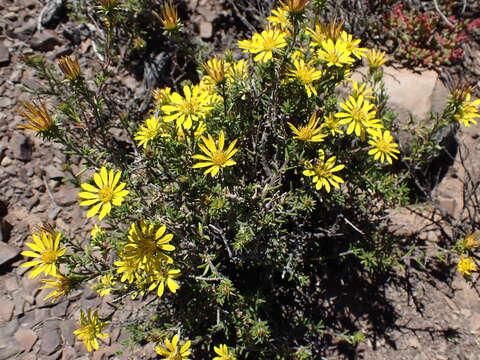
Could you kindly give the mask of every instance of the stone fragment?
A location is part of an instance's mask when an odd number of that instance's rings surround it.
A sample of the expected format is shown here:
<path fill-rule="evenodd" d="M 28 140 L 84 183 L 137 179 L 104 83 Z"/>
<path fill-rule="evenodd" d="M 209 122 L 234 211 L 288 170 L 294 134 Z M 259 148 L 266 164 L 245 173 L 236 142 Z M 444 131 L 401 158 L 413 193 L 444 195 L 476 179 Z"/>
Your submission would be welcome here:
<path fill-rule="evenodd" d="M 0 242 L 0 266 L 8 263 L 17 257 L 20 253 L 20 249 L 10 245 L 3 242 Z"/>
<path fill-rule="evenodd" d="M 59 350 L 61 346 L 61 338 L 58 330 L 56 329 L 52 329 L 43 333 L 42 334 L 40 350 L 40 354 L 45 355 L 50 355 Z"/>
<path fill-rule="evenodd" d="M 18 289 L 18 283 L 17 279 L 15 275 L 11 275 L 13 276 L 8 276 L 5 278 L 4 279 L 5 290 L 8 292 L 13 292 L 13 291 Z"/>
<path fill-rule="evenodd" d="M 78 328 L 78 327 L 77 323 L 75 321 L 71 320 L 66 320 L 61 322 L 60 323 L 60 329 L 64 344 L 73 346 L 75 342 L 75 336 L 72 332 Z"/>
<path fill-rule="evenodd" d="M 4 341 L 3 340 L 9 337 L 13 337 L 14 334 L 18 328 L 19 324 L 18 319 L 14 318 L 11 320 L 3 326 L 0 326 L 0 343 L 4 343 Z"/>
<path fill-rule="evenodd" d="M 50 179 L 60 179 L 64 177 L 64 172 L 57 166 L 53 164 L 47 165 L 44 169 L 47 175 Z"/>
<path fill-rule="evenodd" d="M 457 208 L 457 202 L 456 200 L 452 198 L 448 198 L 440 197 L 437 201 L 439 207 L 450 215 L 455 216 Z"/>
<path fill-rule="evenodd" d="M 4 42 L 0 42 L 0 67 L 5 66 L 7 66 L 10 62 L 10 54 L 9 49 L 2 43 Z"/>
<path fill-rule="evenodd" d="M 213 31 L 213 27 L 211 23 L 207 21 L 202 21 L 199 26 L 199 33 L 201 38 L 204 39 L 208 39 L 212 37 Z"/>
<path fill-rule="evenodd" d="M 62 35 L 72 43 L 72 45 L 79 46 L 82 40 L 80 28 L 66 25 L 63 30 Z"/>
<path fill-rule="evenodd" d="M 24 350 L 28 351 L 32 348 L 36 341 L 37 341 L 38 337 L 34 331 L 30 329 L 23 328 L 19 328 L 15 334 L 14 337 L 17 342 Z"/>
<path fill-rule="evenodd" d="M 10 346 L 3 348 L 0 349 L 0 360 L 5 360 L 14 358 L 15 355 L 15 358 L 17 354 L 23 350 L 19 346 L 15 344 L 11 344 Z"/>
<path fill-rule="evenodd" d="M 0 299 L 0 321 L 10 321 L 11 317 L 12 317 L 14 309 L 14 305 L 13 301 L 6 299 Z"/>
<path fill-rule="evenodd" d="M 50 313 L 50 309 L 46 308 L 40 308 L 42 309 L 37 308 L 34 310 L 35 316 L 35 321 L 38 322 L 42 322 L 50 318 L 51 317 Z"/>
<path fill-rule="evenodd" d="M 30 42 L 32 49 L 43 52 L 54 50 L 55 46 L 62 44 L 60 40 L 55 32 L 51 30 L 44 30 L 34 35 Z"/>
<path fill-rule="evenodd" d="M 7 12 L 3 17 L 5 18 L 3 19 L 9 20 L 13 22 L 17 20 L 18 18 L 18 14 L 14 12 Z"/>
<path fill-rule="evenodd" d="M 13 105 L 13 100 L 11 98 L 7 97 L 0 97 L 0 108 L 7 108 Z"/>
<path fill-rule="evenodd" d="M 40 308 L 42 308 L 46 306 L 51 306 L 51 299 L 53 298 L 44 299 L 54 290 L 52 289 L 41 289 L 37 294 L 35 300 L 35 304 Z"/>
<path fill-rule="evenodd" d="M 32 9 L 36 7 L 37 3 L 37 1 L 35 0 L 23 0 L 22 3 L 23 7 L 28 9 Z"/>
<path fill-rule="evenodd" d="M 9 143 L 10 149 L 13 152 L 14 158 L 25 162 L 30 161 L 32 157 L 33 145 L 32 141 L 27 137 L 22 134 L 16 133 L 12 137 Z"/>
<path fill-rule="evenodd" d="M 27 88 L 33 90 L 39 90 L 43 88 L 42 84 L 39 82 L 33 79 L 26 79 L 22 81 L 22 85 Z"/>
<path fill-rule="evenodd" d="M 26 312 L 20 319 L 20 327 L 29 329 L 36 324 L 35 315 L 34 311 L 29 311 L 31 312 Z"/>
<path fill-rule="evenodd" d="M 218 14 L 210 9 L 205 7 L 200 7 L 196 10 L 209 22 L 212 22 L 217 18 Z"/>
<path fill-rule="evenodd" d="M 13 31 L 12 37 L 16 38 L 23 41 L 27 41 L 35 32 L 37 27 L 37 20 L 32 18 L 25 23 L 21 26 L 17 28 Z"/>
<path fill-rule="evenodd" d="M 63 302 L 58 304 L 52 307 L 51 312 L 52 316 L 58 317 L 62 317 L 66 315 L 68 306 L 68 302 L 66 301 Z"/>
<path fill-rule="evenodd" d="M 70 347 L 64 347 L 62 350 L 62 355 L 61 360 L 75 360 L 77 355 L 74 349 L 75 348 L 68 346 Z"/>
<path fill-rule="evenodd" d="M 65 0 L 48 0 L 45 6 L 42 10 L 40 14 L 40 21 L 41 25 L 47 28 L 51 28 L 56 26 L 59 22 L 64 14 L 65 10 Z"/>
<path fill-rule="evenodd" d="M 479 335 L 480 333 L 480 314 L 478 313 L 473 313 L 469 319 L 469 323 L 470 331 L 474 334 Z"/>
<path fill-rule="evenodd" d="M 9 80 L 13 83 L 19 83 L 21 80 L 23 74 L 23 70 L 19 68 L 17 69 L 15 69 L 10 76 Z"/>
<path fill-rule="evenodd" d="M 67 206 L 75 204 L 79 201 L 78 194 L 78 189 L 66 187 L 67 186 L 62 186 L 55 194 L 55 198 L 57 202 L 60 206 Z"/>

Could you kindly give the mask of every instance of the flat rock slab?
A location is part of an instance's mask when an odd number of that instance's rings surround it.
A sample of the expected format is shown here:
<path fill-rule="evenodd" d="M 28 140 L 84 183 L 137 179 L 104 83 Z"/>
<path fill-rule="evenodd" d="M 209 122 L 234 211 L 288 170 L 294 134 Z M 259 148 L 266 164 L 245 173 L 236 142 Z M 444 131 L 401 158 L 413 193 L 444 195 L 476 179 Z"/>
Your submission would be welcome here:
<path fill-rule="evenodd" d="M 438 74 L 432 70 L 417 72 L 407 69 L 397 69 L 390 67 L 384 67 L 384 80 L 387 94 L 389 95 L 388 105 L 394 109 L 399 115 L 400 121 L 408 120 L 409 116 L 411 115 L 420 120 L 428 119 L 431 111 L 438 112 L 442 112 L 447 100 L 449 94 L 448 90 L 439 79 Z"/>
<path fill-rule="evenodd" d="M 13 313 L 14 308 L 14 304 L 13 301 L 6 299 L 0 299 L 0 321 L 4 322 L 8 322 L 11 318 Z"/>
<path fill-rule="evenodd" d="M 8 244 L 1 242 L 0 243 L 0 266 L 5 264 L 16 258 L 20 253 L 20 249 L 17 248 Z"/>
<path fill-rule="evenodd" d="M 17 342 L 20 346 L 22 346 L 25 351 L 29 351 L 33 346 L 39 337 L 37 335 L 33 330 L 24 328 L 19 328 L 15 334 L 14 337 Z"/>

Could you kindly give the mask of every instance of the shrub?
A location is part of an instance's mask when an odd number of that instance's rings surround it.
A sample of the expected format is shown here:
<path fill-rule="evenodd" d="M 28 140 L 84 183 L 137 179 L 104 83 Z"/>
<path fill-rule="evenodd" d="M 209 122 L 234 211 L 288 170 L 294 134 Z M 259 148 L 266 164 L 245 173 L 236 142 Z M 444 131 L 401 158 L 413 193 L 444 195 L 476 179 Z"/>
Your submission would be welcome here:
<path fill-rule="evenodd" d="M 394 165 L 401 154 L 394 138 L 394 120 L 386 105 L 381 66 L 384 54 L 365 49 L 335 21 L 325 24 L 312 22 L 323 10 L 319 1 L 304 9 L 305 1 L 291 0 L 267 19 L 273 26 L 237 43 L 245 56 L 239 60 L 231 51 L 206 61 L 199 68 L 200 82 L 190 81 L 154 90 L 154 106 L 143 119 L 116 96 L 116 71 L 110 67 L 120 60 L 105 42 L 108 55 L 94 79 L 87 78 L 74 57 L 61 58 L 60 71 L 40 58 L 26 59 L 45 79 L 45 88 L 37 90 L 38 103 L 28 103 L 20 113 L 30 121 L 25 126 L 44 138 L 64 145 L 66 154 L 80 156 L 90 176 L 72 172 L 72 182 L 78 185 L 80 206 L 86 206 L 88 218 L 99 218 L 86 242 L 68 235 L 68 230 L 44 227 L 36 231 L 24 254 L 38 259 L 23 266 L 33 267 L 32 275 L 51 275 L 43 280 L 54 300 L 82 286 L 93 286 L 101 296 L 111 294 L 119 305 L 126 296 L 143 303 L 152 315 L 129 326 L 137 342 L 155 341 L 157 354 L 178 359 L 211 357 L 257 359 L 318 358 L 331 339 L 352 345 L 364 339 L 365 335 L 350 328 L 344 329 L 334 315 L 319 311 L 325 287 L 333 279 L 358 279 L 360 287 L 402 263 L 403 247 L 399 239 L 388 231 L 387 209 L 408 203 L 407 172 Z M 91 351 L 99 347 L 98 339 L 107 336 L 109 319 L 102 319 L 95 308 L 81 312 L 80 327 L 75 333 Z M 450 102 L 441 121 L 474 124 L 478 105 L 468 94 L 457 95 Z M 117 5 L 102 2 L 100 15 L 110 30 Z M 371 67 L 360 83 L 350 79 L 356 65 L 365 58 Z M 174 41 L 183 42 L 177 20 L 173 19 L 171 28 L 164 27 Z M 45 105 L 46 99 L 53 97 L 60 103 L 55 107 Z M 338 89 L 348 84 L 348 94 L 340 97 Z M 161 16 L 175 17 L 173 7 Z M 462 269 L 473 269 L 465 263 Z"/>

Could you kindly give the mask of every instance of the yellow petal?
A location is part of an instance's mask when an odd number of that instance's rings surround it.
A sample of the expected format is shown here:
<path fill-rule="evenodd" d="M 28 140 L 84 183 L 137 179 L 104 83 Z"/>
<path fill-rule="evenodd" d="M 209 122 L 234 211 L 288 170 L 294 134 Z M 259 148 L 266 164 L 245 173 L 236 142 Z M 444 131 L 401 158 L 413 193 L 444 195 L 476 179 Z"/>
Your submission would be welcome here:
<path fill-rule="evenodd" d="M 101 203 L 99 203 L 90 209 L 87 213 L 86 217 L 89 218 L 90 218 L 96 215 L 103 203 L 99 202 Z"/>

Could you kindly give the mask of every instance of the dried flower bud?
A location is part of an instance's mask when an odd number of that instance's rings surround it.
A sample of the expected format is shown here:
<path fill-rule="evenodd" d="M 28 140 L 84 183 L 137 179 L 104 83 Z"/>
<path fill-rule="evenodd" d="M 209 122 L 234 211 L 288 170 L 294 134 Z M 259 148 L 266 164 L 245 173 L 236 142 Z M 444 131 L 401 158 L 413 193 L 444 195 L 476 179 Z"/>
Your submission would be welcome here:
<path fill-rule="evenodd" d="M 203 68 L 210 78 L 215 84 L 219 84 L 220 83 L 225 79 L 226 71 L 226 65 L 224 59 L 212 58 L 205 63 L 203 64 Z"/>
<path fill-rule="evenodd" d="M 63 73 L 66 79 L 71 80 L 69 81 L 74 81 L 81 77 L 81 73 L 80 66 L 77 59 L 73 57 L 73 59 L 68 56 L 63 56 L 58 60 L 58 64 L 60 69 Z"/>
<path fill-rule="evenodd" d="M 170 0 L 165 3 L 165 4 L 162 9 L 161 14 L 159 18 L 161 23 L 162 23 L 163 27 L 166 31 L 174 31 L 179 29 L 180 25 L 180 21 L 179 19 L 177 10 Z"/>
<path fill-rule="evenodd" d="M 24 110 L 17 109 L 16 112 L 20 115 L 24 117 L 28 120 L 28 124 L 16 126 L 17 128 L 24 129 L 30 129 L 37 132 L 44 132 L 53 128 L 55 125 L 48 112 L 46 108 L 45 104 L 36 105 L 35 103 L 26 102 L 22 102 L 21 105 L 24 109 Z"/>
<path fill-rule="evenodd" d="M 287 4 L 287 8 L 290 13 L 299 13 L 304 11 L 305 5 L 310 1 L 308 0 L 288 0 Z"/>

